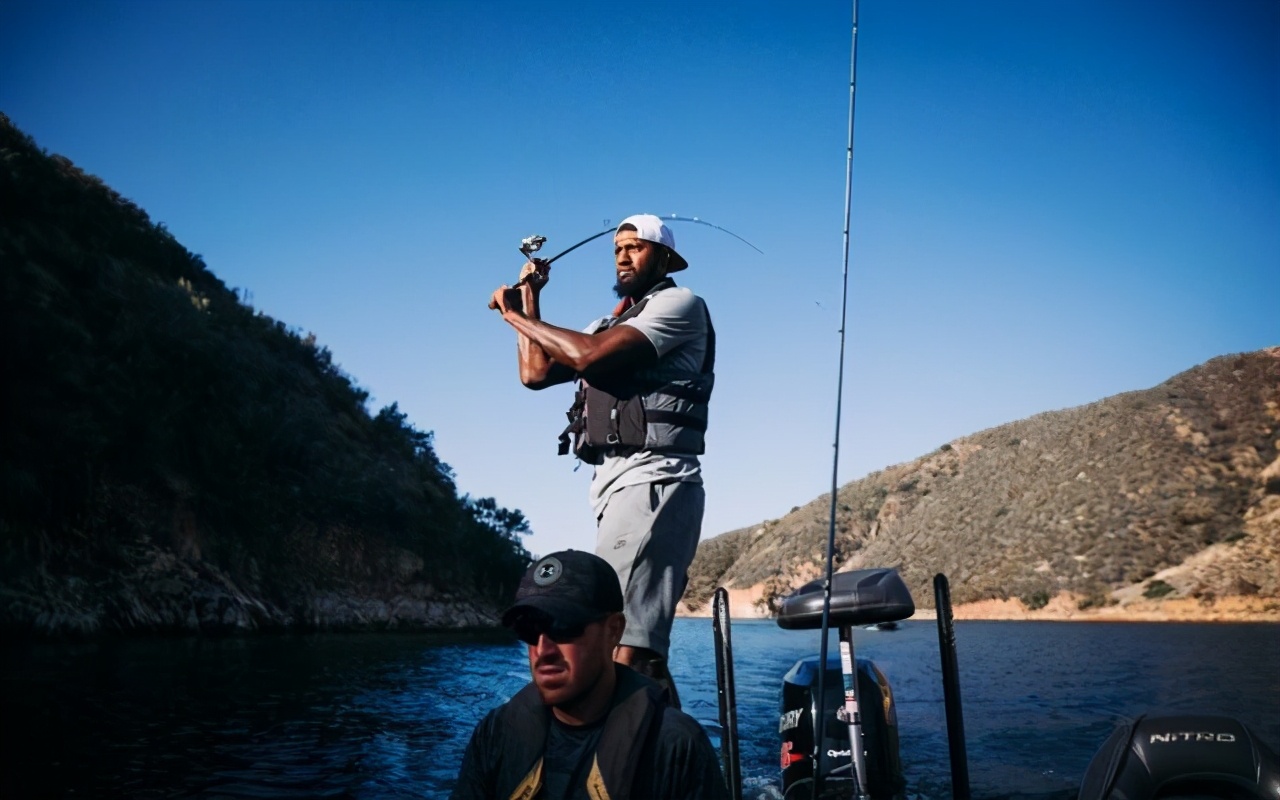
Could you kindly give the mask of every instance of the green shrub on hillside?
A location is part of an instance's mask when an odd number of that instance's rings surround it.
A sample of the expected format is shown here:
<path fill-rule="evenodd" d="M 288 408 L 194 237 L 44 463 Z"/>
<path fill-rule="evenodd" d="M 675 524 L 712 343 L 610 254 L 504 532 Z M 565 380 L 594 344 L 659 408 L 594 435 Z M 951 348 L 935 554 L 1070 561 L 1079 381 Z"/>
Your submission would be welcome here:
<path fill-rule="evenodd" d="M 1167 583 L 1161 580 L 1152 580 L 1144 591 L 1143 596 L 1148 599 L 1157 599 L 1170 594 L 1176 591 L 1174 587 Z"/>
<path fill-rule="evenodd" d="M 1025 597 L 1021 598 L 1024 605 L 1030 610 L 1037 610 L 1045 607 L 1049 602 L 1051 598 L 1048 592 L 1044 590 L 1038 590 Z"/>

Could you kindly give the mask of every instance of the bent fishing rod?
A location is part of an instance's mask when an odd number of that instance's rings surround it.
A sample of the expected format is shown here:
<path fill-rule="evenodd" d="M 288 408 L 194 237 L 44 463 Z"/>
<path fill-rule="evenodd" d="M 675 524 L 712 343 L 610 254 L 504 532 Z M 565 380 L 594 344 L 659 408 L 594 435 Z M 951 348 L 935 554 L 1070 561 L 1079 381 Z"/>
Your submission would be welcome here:
<path fill-rule="evenodd" d="M 744 238 L 720 226 L 697 217 L 688 217 L 673 214 L 666 216 L 655 215 L 665 222 L 670 220 L 694 223 L 708 226 L 727 234 L 737 239 L 763 255 L 763 251 Z M 539 252 L 547 240 L 547 236 L 533 235 L 522 239 L 519 249 L 527 260 L 534 261 L 534 254 Z M 616 227 L 609 227 L 604 230 L 587 237 L 549 259 L 540 260 L 543 264 L 548 265 L 586 244 L 607 234 L 615 232 Z M 515 288 L 527 282 L 530 276 L 526 276 L 518 281 L 510 288 Z"/>
<path fill-rule="evenodd" d="M 851 45 L 844 209 L 842 299 L 839 353 L 831 482 L 829 530 L 827 540 L 823 594 L 818 682 L 819 710 L 823 707 L 828 646 L 836 523 L 840 432 L 844 375 L 846 334 L 848 314 L 848 288 L 856 74 L 858 0 L 852 0 Z M 854 774 L 855 800 L 868 799 L 865 757 L 860 747 L 861 735 L 854 735 L 854 727 L 860 727 L 861 719 L 853 687 L 845 684 L 843 707 L 851 733 L 850 755 Z M 822 773 L 817 767 L 821 736 L 815 736 L 813 797 L 820 797 L 822 789 Z M 849 644 L 841 641 L 842 657 L 846 655 Z M 856 663 L 853 677 L 856 682 Z"/>

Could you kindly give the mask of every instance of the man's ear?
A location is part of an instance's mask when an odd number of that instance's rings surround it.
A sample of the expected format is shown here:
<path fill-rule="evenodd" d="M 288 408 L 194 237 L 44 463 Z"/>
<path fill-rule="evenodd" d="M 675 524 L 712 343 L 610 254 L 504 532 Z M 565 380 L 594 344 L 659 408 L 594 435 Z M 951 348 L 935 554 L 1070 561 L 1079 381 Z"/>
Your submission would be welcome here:
<path fill-rule="evenodd" d="M 626 624 L 625 614 L 620 611 L 609 616 L 605 621 L 605 628 L 608 639 L 612 642 L 613 647 L 617 647 L 625 630 Z"/>

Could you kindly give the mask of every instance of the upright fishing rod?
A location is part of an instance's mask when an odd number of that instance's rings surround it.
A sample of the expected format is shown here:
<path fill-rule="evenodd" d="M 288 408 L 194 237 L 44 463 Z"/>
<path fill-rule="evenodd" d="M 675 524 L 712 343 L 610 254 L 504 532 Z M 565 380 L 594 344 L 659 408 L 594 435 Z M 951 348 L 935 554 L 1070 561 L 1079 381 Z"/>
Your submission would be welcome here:
<path fill-rule="evenodd" d="M 842 302 L 834 435 L 829 528 L 827 542 L 821 623 L 817 712 L 823 714 L 828 643 L 836 522 L 839 452 L 848 303 L 848 288 L 856 74 L 858 0 L 852 0 L 851 44 L 843 244 Z M 851 756 L 854 773 L 854 789 L 857 800 L 868 799 L 864 754 L 851 742 Z M 850 727 L 861 723 L 853 687 L 846 685 L 844 689 L 844 710 Z M 818 768 L 822 736 L 814 736 L 814 799 L 820 798 L 822 786 L 822 771 Z M 815 725 L 815 730 L 825 730 L 825 720 Z M 856 663 L 852 668 L 856 684 Z"/>

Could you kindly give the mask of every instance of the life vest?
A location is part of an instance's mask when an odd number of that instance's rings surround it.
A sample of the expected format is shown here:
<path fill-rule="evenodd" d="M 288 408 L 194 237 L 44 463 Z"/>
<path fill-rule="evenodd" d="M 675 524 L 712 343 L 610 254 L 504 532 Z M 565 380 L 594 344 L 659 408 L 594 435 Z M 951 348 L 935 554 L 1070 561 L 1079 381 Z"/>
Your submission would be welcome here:
<path fill-rule="evenodd" d="M 629 800 L 638 770 L 644 758 L 652 758 L 652 744 L 661 726 L 661 716 L 665 707 L 661 688 L 625 666 L 616 665 L 617 683 L 609 714 L 605 722 L 587 781 L 587 793 L 595 800 Z M 501 708 L 500 724 L 496 729 L 503 732 L 501 767 L 496 780 L 496 797 L 511 800 L 532 800 L 541 789 L 544 751 L 552 711 L 542 702 L 535 685 L 530 683 Z"/>
<path fill-rule="evenodd" d="M 699 299 L 707 323 L 707 346 L 701 369 L 695 372 L 663 366 L 662 359 L 653 367 L 619 376 L 597 376 L 592 384 L 581 378 L 574 402 L 567 413 L 569 424 L 560 435 L 559 455 L 573 453 L 584 462 L 597 465 L 606 457 L 624 457 L 640 451 L 697 455 L 704 453 L 709 401 L 714 384 L 715 334 L 705 303 Z M 641 299 L 620 315 L 606 320 L 597 333 L 638 315 L 658 292 L 676 286 L 668 277 L 660 282 Z"/>

